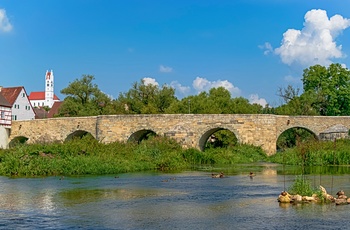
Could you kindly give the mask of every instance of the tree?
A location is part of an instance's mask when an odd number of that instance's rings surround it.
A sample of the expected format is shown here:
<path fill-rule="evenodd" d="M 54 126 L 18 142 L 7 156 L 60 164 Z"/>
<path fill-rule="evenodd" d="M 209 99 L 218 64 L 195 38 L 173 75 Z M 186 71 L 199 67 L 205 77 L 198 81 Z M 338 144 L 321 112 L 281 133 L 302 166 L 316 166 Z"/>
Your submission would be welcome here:
<path fill-rule="evenodd" d="M 248 100 L 242 97 L 232 98 L 229 91 L 223 87 L 216 88 L 209 89 L 209 93 L 205 92 L 202 92 L 197 95 L 193 96 L 189 96 L 184 98 L 180 101 L 171 105 L 167 111 L 167 112 L 172 113 L 182 113 L 205 114 L 254 114 L 261 113 L 263 109 L 262 105 L 256 104 L 250 104 Z"/>
<path fill-rule="evenodd" d="M 62 105 L 59 110 L 59 116 L 91 116 L 96 115 L 109 114 L 113 113 L 113 106 L 111 98 L 107 95 L 100 91 L 97 85 L 93 84 L 94 76 L 90 75 L 82 75 L 81 79 L 76 79 L 65 88 L 61 90 L 61 93 L 67 95 L 67 96 L 64 100 Z"/>
<path fill-rule="evenodd" d="M 350 72 L 347 68 L 343 68 L 340 64 L 331 64 L 328 68 L 318 65 L 312 66 L 304 70 L 303 77 L 303 83 L 304 93 L 307 94 L 310 99 L 312 99 L 312 107 L 319 111 L 320 115 L 332 116 L 345 115 L 350 115 Z"/>
<path fill-rule="evenodd" d="M 175 89 L 164 84 L 161 88 L 157 85 L 151 84 L 145 84 L 144 80 L 140 80 L 142 81 L 133 83 L 132 88 L 128 92 L 124 93 L 120 93 L 117 102 L 119 105 L 119 107 L 124 107 L 123 113 L 142 114 L 150 114 L 163 113 L 169 108 L 171 104 L 177 101 L 177 99 L 175 96 Z"/>
<path fill-rule="evenodd" d="M 292 85 L 288 85 L 287 88 L 282 88 L 281 86 L 278 90 L 278 94 L 277 95 L 283 99 L 286 104 L 295 98 L 299 96 L 299 93 L 300 89 L 298 88 L 294 88 Z"/>
<path fill-rule="evenodd" d="M 311 97 L 315 95 L 310 95 L 307 93 L 305 93 L 300 96 L 296 96 L 290 99 L 289 99 L 288 103 L 280 106 L 275 109 L 275 114 L 282 115 L 309 115 L 307 116 L 319 115 L 319 114 L 318 110 L 313 107 L 313 103 L 314 99 Z"/>

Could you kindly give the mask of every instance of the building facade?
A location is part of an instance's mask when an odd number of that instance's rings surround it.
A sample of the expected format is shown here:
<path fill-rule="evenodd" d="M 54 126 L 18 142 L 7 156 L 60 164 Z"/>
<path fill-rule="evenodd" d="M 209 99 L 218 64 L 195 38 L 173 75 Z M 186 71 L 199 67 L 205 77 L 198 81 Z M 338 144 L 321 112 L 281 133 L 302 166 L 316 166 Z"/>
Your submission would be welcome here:
<path fill-rule="evenodd" d="M 10 109 L 12 108 L 10 104 L 6 99 L 0 92 L 0 148 L 5 149 L 3 148 L 7 148 L 8 144 L 8 135 L 9 137 L 12 122 L 11 119 L 12 110 Z"/>
<path fill-rule="evenodd" d="M 1 93 L 9 103 L 11 107 L 12 112 L 11 116 L 12 120 L 31 120 L 35 118 L 35 113 L 32 107 L 25 89 L 22 85 L 18 87 L 17 87 L 0 88 Z"/>
<path fill-rule="evenodd" d="M 10 104 L 6 99 L 0 92 L 0 126 L 6 127 L 7 128 L 11 128 L 12 111 L 11 108 L 12 108 Z"/>

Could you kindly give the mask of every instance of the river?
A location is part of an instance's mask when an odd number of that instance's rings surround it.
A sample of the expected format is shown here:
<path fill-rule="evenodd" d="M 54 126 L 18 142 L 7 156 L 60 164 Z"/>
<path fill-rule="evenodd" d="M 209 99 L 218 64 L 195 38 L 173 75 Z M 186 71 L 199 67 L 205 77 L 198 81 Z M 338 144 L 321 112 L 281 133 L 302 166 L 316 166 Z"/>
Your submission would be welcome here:
<path fill-rule="evenodd" d="M 278 165 L 268 164 L 232 166 L 228 168 L 202 168 L 197 170 L 168 173 L 153 172 L 131 173 L 117 175 L 95 176 L 66 177 L 17 178 L 0 177 L 0 229 L 6 229 L 350 229 L 350 221 L 349 217 L 350 205 L 321 204 L 283 205 L 277 202 L 278 195 L 292 184 L 296 175 Z M 346 195 L 350 195 L 350 179 L 347 166 L 339 175 L 320 175 L 314 174 L 306 175 L 310 182 L 318 186 L 321 182 L 328 192 L 334 195 L 340 189 L 344 190 Z M 224 171 L 225 178 L 212 178 L 210 173 Z M 251 179 L 248 175 L 251 170 L 257 175 Z"/>

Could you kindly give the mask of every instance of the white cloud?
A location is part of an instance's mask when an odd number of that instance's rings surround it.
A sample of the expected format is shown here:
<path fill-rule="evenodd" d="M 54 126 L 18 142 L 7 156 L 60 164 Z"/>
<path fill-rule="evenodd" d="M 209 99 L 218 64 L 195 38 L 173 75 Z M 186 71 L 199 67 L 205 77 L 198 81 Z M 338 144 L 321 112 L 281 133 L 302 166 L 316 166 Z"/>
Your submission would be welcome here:
<path fill-rule="evenodd" d="M 0 9 L 0 30 L 6 32 L 8 32 L 12 30 L 12 26 L 10 22 L 9 21 L 8 17 L 7 17 L 5 9 Z"/>
<path fill-rule="evenodd" d="M 193 87 L 196 91 L 200 92 L 204 91 L 208 91 L 212 88 L 223 87 L 229 91 L 230 93 L 231 91 L 232 96 L 236 96 L 240 95 L 241 91 L 241 90 L 233 85 L 233 84 L 226 80 L 222 81 L 223 80 L 213 81 L 211 82 L 204 78 L 198 77 L 193 81 Z"/>
<path fill-rule="evenodd" d="M 264 55 L 269 55 L 267 54 L 273 53 L 273 49 L 271 44 L 269 42 L 265 42 L 265 43 L 266 44 L 262 45 L 257 46 L 261 49 L 262 49 L 266 50 L 264 51 Z"/>
<path fill-rule="evenodd" d="M 143 78 L 144 85 L 150 85 L 151 84 L 152 85 L 159 86 L 158 82 L 153 78 L 150 78 L 147 77 Z"/>
<path fill-rule="evenodd" d="M 170 84 L 170 86 L 174 88 L 177 91 L 175 92 L 179 92 L 183 95 L 185 95 L 189 93 L 190 91 L 190 87 L 188 86 L 182 86 L 179 82 L 175 81 L 172 81 Z"/>
<path fill-rule="evenodd" d="M 253 94 L 249 96 L 249 100 L 251 104 L 259 104 L 263 106 L 264 107 L 268 104 L 266 100 L 263 98 L 259 98 L 258 94 Z"/>
<path fill-rule="evenodd" d="M 335 40 L 340 33 L 350 26 L 350 20 L 339 15 L 335 15 L 329 19 L 325 10 L 314 9 L 307 12 L 304 18 L 305 20 L 303 30 L 289 29 L 283 34 L 283 39 L 280 47 L 276 48 L 274 51 L 275 54 L 279 55 L 283 63 L 290 65 L 295 64 L 299 64 L 304 67 L 306 67 L 317 64 L 328 65 L 331 63 L 331 59 L 337 58 L 341 58 L 345 56 L 342 52 L 342 46 L 336 44 Z M 268 46 L 264 48 L 268 48 Z"/>
<path fill-rule="evenodd" d="M 161 65 L 160 64 L 159 71 L 163 73 L 168 73 L 172 72 L 173 69 L 170 67 L 165 66 Z"/>

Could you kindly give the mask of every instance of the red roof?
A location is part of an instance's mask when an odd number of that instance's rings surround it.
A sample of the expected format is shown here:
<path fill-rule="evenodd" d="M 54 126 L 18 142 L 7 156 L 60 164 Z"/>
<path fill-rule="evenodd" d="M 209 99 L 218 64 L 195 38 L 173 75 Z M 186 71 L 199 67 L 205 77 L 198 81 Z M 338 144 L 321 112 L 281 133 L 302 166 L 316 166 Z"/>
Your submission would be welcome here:
<path fill-rule="evenodd" d="M 29 96 L 29 100 L 45 100 L 45 92 L 31 92 Z M 59 100 L 59 99 L 54 93 L 54 100 Z"/>
<path fill-rule="evenodd" d="M 39 108 L 35 107 L 34 109 L 33 107 L 35 114 L 35 119 L 43 119 L 48 117 L 48 113 L 45 109 L 41 108 Z"/>
<path fill-rule="evenodd" d="M 12 106 L 10 104 L 2 94 L 0 90 L 0 106 L 7 107 L 11 108 Z"/>
<path fill-rule="evenodd" d="M 18 87 L 12 87 L 6 88 L 2 88 L 1 91 L 2 94 L 11 105 L 12 106 L 18 97 L 18 96 L 23 88 L 24 89 L 23 85 Z"/>
<path fill-rule="evenodd" d="M 58 114 L 58 111 L 63 102 L 61 101 L 59 102 L 54 102 L 53 106 L 52 107 L 49 111 L 48 114 L 48 118 L 53 118 L 54 116 L 54 115 Z"/>

